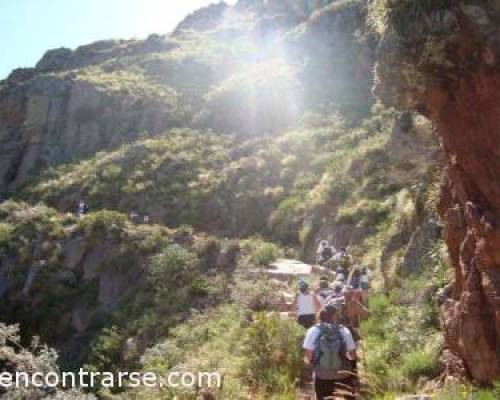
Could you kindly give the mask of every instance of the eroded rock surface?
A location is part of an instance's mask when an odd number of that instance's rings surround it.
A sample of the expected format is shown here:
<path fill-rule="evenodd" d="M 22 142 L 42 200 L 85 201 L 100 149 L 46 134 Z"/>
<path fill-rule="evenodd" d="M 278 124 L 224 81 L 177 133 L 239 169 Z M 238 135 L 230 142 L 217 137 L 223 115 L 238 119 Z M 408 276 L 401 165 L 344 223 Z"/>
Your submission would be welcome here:
<path fill-rule="evenodd" d="M 388 24 L 381 31 L 375 92 L 384 102 L 397 108 L 417 110 L 432 120 L 441 139 L 446 158 L 441 200 L 439 210 L 445 225 L 445 238 L 455 273 L 454 295 L 446 300 L 442 307 L 447 345 L 464 360 L 471 376 L 480 383 L 490 383 L 500 377 L 500 167 L 500 131 L 497 126 L 500 113 L 500 28 L 497 22 L 498 10 L 493 2 L 470 2 L 450 1 L 421 7 L 417 15 L 406 15 L 406 25 L 400 22 L 406 11 L 399 5 L 390 6 Z"/>

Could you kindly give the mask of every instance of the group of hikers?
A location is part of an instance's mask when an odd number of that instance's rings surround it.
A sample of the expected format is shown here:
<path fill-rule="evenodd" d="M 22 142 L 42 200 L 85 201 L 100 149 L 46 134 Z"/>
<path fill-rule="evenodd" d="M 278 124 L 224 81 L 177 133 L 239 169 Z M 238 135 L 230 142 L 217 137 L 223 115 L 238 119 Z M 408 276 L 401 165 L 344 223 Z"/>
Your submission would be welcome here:
<path fill-rule="evenodd" d="M 76 203 L 75 210 L 76 214 L 79 218 L 83 218 L 89 211 L 89 208 L 87 203 L 82 199 L 81 199 Z M 147 214 L 141 217 L 137 212 L 133 211 L 129 213 L 129 220 L 132 222 L 137 224 L 140 223 L 148 224 L 150 220 L 150 218 Z"/>
<path fill-rule="evenodd" d="M 308 282 L 304 278 L 298 281 L 298 293 L 291 308 L 296 312 L 297 322 L 307 330 L 303 345 L 307 361 L 312 367 L 314 379 L 314 386 L 317 400 L 324 400 L 335 396 L 349 399 L 355 397 L 354 393 L 357 386 L 357 379 L 356 344 L 359 339 L 359 327 L 361 320 L 368 315 L 367 302 L 367 294 L 370 284 L 371 276 L 368 267 L 352 266 L 352 260 L 347 248 L 343 248 L 338 252 L 324 240 L 318 248 L 317 261 L 335 272 L 331 282 L 327 276 L 321 277 L 317 290 L 312 290 Z"/>

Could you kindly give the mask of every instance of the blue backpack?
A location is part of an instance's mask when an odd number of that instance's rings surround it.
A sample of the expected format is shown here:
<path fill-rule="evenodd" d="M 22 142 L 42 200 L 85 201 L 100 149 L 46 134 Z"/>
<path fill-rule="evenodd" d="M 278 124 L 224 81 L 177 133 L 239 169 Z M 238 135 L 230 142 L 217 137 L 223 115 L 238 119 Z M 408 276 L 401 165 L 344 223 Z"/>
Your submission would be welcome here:
<path fill-rule="evenodd" d="M 315 374 L 321 379 L 338 379 L 346 375 L 341 373 L 344 372 L 349 368 L 345 368 L 345 359 L 343 355 L 346 349 L 345 342 L 340 331 L 343 325 L 335 324 L 322 323 L 316 326 L 319 328 L 320 332 L 315 344 L 315 348 L 313 362 Z"/>

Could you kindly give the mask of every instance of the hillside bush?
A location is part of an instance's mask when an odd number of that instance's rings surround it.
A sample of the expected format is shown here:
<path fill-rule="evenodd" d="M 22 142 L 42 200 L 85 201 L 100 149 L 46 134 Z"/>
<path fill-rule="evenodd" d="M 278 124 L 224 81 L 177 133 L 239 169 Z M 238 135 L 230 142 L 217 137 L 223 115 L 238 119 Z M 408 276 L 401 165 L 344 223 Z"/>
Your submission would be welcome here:
<path fill-rule="evenodd" d="M 250 263 L 259 266 L 266 266 L 268 265 L 277 259 L 284 257 L 284 250 L 277 245 L 273 243 L 265 241 L 262 237 L 258 236 L 253 236 L 252 238 L 246 239 L 241 242 L 243 248 L 247 253 L 247 258 Z"/>
<path fill-rule="evenodd" d="M 119 234 L 125 225 L 127 218 L 126 216 L 118 212 L 110 210 L 101 210 L 87 215 L 83 218 L 79 220 L 79 227 L 86 235 L 88 237 L 95 241 L 106 239 L 109 234 Z"/>
<path fill-rule="evenodd" d="M 1 257 L 6 254 L 5 253 L 9 245 L 12 238 L 12 234 L 14 229 L 13 226 L 7 223 L 0 223 L 0 257 Z"/>
<path fill-rule="evenodd" d="M 304 334 L 304 330 L 292 320 L 288 321 L 281 320 L 278 314 L 259 313 L 255 315 L 254 321 L 247 331 L 244 341 L 243 355 L 245 359 L 243 367 L 243 377 L 250 385 L 266 388 L 269 393 L 282 394 L 294 392 L 303 368 L 303 355 L 301 345 Z"/>

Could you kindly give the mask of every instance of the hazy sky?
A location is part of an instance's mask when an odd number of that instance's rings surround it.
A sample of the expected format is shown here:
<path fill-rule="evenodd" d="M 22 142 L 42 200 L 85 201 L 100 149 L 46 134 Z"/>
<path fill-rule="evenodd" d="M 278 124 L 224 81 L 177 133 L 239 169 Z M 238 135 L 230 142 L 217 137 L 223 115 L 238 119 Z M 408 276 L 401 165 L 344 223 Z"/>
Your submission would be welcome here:
<path fill-rule="evenodd" d="M 143 37 L 153 33 L 166 33 L 172 30 L 188 13 L 219 0 L 0 0 L 0 79 L 5 78 L 13 68 L 34 66 L 46 50 L 63 46 L 72 48 L 101 39 Z M 226 3 L 235 3 L 230 0 Z"/>

